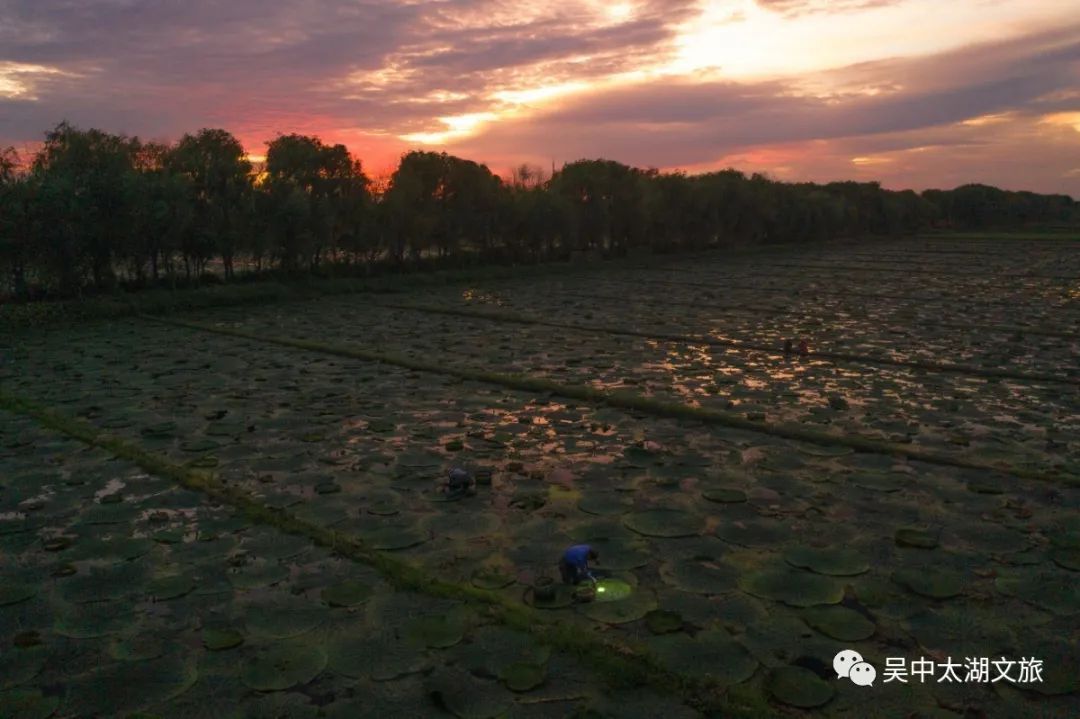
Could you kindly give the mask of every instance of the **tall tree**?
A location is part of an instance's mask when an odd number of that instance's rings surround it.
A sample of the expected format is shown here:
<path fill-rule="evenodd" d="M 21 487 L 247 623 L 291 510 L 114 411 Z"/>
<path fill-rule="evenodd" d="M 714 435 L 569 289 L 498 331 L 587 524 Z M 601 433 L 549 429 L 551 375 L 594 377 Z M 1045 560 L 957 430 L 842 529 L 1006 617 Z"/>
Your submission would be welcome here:
<path fill-rule="evenodd" d="M 276 201 L 280 219 L 275 223 L 279 238 L 279 253 L 284 269 L 295 270 L 304 261 L 310 269 L 316 268 L 327 253 L 336 257 L 343 248 L 343 241 L 347 236 L 351 245 L 358 243 L 357 233 L 364 229 L 362 213 L 369 201 L 368 182 L 359 160 L 355 159 L 343 145 L 327 145 L 315 137 L 294 134 L 280 136 L 268 144 L 265 188 Z"/>
<path fill-rule="evenodd" d="M 252 166 L 240 142 L 230 133 L 221 129 L 202 129 L 198 133 L 185 135 L 166 157 L 164 165 L 168 170 L 185 176 L 188 180 L 194 205 L 193 218 L 186 230 L 182 247 L 188 272 L 201 273 L 208 260 L 216 254 L 220 255 L 226 278 L 234 276 L 234 260 L 245 238 L 242 233 L 244 225 L 243 218 L 251 203 L 252 179 Z"/>
<path fill-rule="evenodd" d="M 29 215 L 32 187 L 28 179 L 19 173 L 20 157 L 13 147 L 0 150 L 0 265 L 8 281 L 10 292 L 19 298 L 27 298 L 29 291 L 27 276 L 30 262 L 30 219 Z M 0 297 L 7 293 L 0 292 Z"/>
<path fill-rule="evenodd" d="M 116 280 L 114 263 L 129 249 L 133 233 L 138 179 L 135 169 L 135 157 L 139 148 L 139 140 L 94 129 L 83 131 L 64 122 L 48 133 L 44 144 L 33 159 L 32 170 L 38 191 L 35 205 L 37 230 L 44 236 L 53 269 L 62 288 L 69 291 L 82 289 L 83 273 L 88 271 L 95 286 L 103 289 Z"/>

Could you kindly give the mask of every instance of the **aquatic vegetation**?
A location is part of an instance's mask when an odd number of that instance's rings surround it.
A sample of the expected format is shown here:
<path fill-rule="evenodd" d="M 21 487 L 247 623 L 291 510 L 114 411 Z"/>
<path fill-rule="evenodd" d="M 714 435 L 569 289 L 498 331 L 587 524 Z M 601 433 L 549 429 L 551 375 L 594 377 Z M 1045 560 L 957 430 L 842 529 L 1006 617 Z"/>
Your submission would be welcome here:
<path fill-rule="evenodd" d="M 449 286 L 390 304 L 372 304 L 361 294 L 203 310 L 158 321 L 131 318 L 22 336 L 17 361 L 0 366 L 0 714 L 100 713 L 110 691 L 120 712 L 173 715 L 211 712 L 239 696 L 249 715 L 363 716 L 389 712 L 492 716 L 550 706 L 554 713 L 774 715 L 792 706 L 840 716 L 866 713 L 865 700 L 822 670 L 842 644 L 877 660 L 901 646 L 936 655 L 1046 654 L 1046 683 L 1001 695 L 974 685 L 962 701 L 976 711 L 1004 701 L 1017 716 L 1076 697 L 1076 646 L 1067 640 L 1076 615 L 1080 446 L 1074 404 L 1076 314 L 1055 279 L 1010 274 L 995 285 L 957 274 L 880 272 L 881 256 L 915 268 L 952 267 L 929 250 L 944 240 L 911 240 L 865 255 L 845 252 L 842 271 L 808 258 L 770 267 L 748 256 L 731 265 L 710 258 L 508 282 L 475 278 L 470 290 Z M 558 582 L 557 558 L 575 542 L 597 550 L 601 582 L 588 592 Z M 1056 257 L 989 242 L 962 261 L 985 269 Z M 958 701 L 935 687 L 889 694 L 881 711 Z M 437 486 L 454 465 L 477 478 L 477 493 L 450 497 Z M 809 358 L 783 358 L 782 338 L 810 335 Z M 138 663 L 144 693 L 120 685 Z M 947 326 L 967 314 L 983 335 Z M 845 354 L 898 360 L 875 363 L 839 359 Z M 1016 326 L 1038 329 L 1014 340 Z"/>

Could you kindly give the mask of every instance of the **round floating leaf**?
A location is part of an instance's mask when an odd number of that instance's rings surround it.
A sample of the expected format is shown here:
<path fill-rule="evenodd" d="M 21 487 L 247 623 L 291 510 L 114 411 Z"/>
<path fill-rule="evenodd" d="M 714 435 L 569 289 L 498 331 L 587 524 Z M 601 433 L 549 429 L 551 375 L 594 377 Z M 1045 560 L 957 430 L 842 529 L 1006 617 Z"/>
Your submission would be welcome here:
<path fill-rule="evenodd" d="M 620 494 L 613 492 L 602 493 L 594 492 L 585 495 L 577 504 L 578 509 L 589 514 L 604 516 L 613 516 L 626 513 L 632 506 L 632 502 Z"/>
<path fill-rule="evenodd" d="M 512 695 L 499 684 L 479 679 L 465 672 L 455 669 L 445 669 L 433 676 L 428 682 L 428 691 L 450 711 L 460 719 L 492 719 L 503 716 L 513 704 Z"/>
<path fill-rule="evenodd" d="M 979 475 L 969 480 L 967 486 L 970 491 L 982 494 L 1001 494 L 1005 492 L 1007 488 L 1006 482 L 1002 478 L 991 475 Z"/>
<path fill-rule="evenodd" d="M 245 704 L 244 719 L 314 719 L 320 716 L 319 707 L 311 703 L 310 698 L 303 694 L 291 692 L 289 693 L 275 693 L 266 695 Z"/>
<path fill-rule="evenodd" d="M 158 543 L 167 545 L 180 544 L 184 542 L 186 531 L 181 527 L 172 527 L 154 532 L 152 536 L 153 540 Z"/>
<path fill-rule="evenodd" d="M 413 620 L 406 626 L 405 635 L 411 641 L 419 645 L 434 648 L 448 648 L 460 642 L 464 636 L 465 624 L 462 617 L 457 615 L 449 616 L 433 616 L 421 617 Z"/>
<path fill-rule="evenodd" d="M 798 570 L 783 568 L 768 568 L 741 575 L 738 580 L 739 589 L 758 597 L 780 601 L 791 606 L 802 607 L 838 603 L 842 600 L 844 592 L 842 583 L 832 578 Z"/>
<path fill-rule="evenodd" d="M 396 425 L 393 421 L 384 419 L 371 419 L 373 420 L 368 420 L 367 425 L 368 430 L 374 433 L 387 433 L 392 432 L 396 429 Z"/>
<path fill-rule="evenodd" d="M 187 441 L 181 443 L 181 449 L 186 452 L 193 453 L 200 453 L 209 451 L 220 448 L 222 446 L 219 442 L 206 438 Z"/>
<path fill-rule="evenodd" d="M 254 589 L 276 584 L 287 579 L 289 575 L 289 571 L 287 567 L 275 561 L 258 560 L 249 563 L 235 570 L 231 570 L 228 576 L 229 581 L 236 589 Z"/>
<path fill-rule="evenodd" d="M 424 469 L 438 467 L 442 464 L 442 458 L 438 455 L 430 454 L 422 452 L 405 452 L 397 457 L 397 463 L 403 467 L 412 468 L 422 468 Z"/>
<path fill-rule="evenodd" d="M 182 597 L 194 589 L 195 583 L 189 575 L 182 574 L 160 576 L 151 581 L 148 588 L 148 593 L 154 601 L 163 601 Z"/>
<path fill-rule="evenodd" d="M 785 561 L 795 567 L 807 569 L 819 574 L 835 576 L 851 576 L 866 573 L 869 569 L 869 563 L 858 553 L 852 550 L 845 549 L 825 548 L 795 547 L 786 551 L 784 555 Z"/>
<path fill-rule="evenodd" d="M 5 647 L 4 651 L 0 653 L 0 690 L 12 688 L 27 683 L 39 673 L 48 657 L 45 647 L 38 645 L 24 648 L 18 648 L 10 651 Z"/>
<path fill-rule="evenodd" d="M 171 421 L 167 421 L 146 427 L 141 430 L 142 435 L 149 438 L 164 438 L 171 437 L 177 429 L 177 424 Z"/>
<path fill-rule="evenodd" d="M 683 627 L 684 621 L 680 613 L 662 610 L 655 610 L 650 612 L 645 616 L 646 624 L 650 632 L 654 634 L 666 634 L 678 631 Z"/>
<path fill-rule="evenodd" d="M 41 518 L 29 516 L 17 517 L 0 519 L 0 536 L 18 534 L 38 529 L 43 523 Z"/>
<path fill-rule="evenodd" d="M 895 536 L 895 541 L 897 545 L 907 547 L 927 549 L 932 549 L 938 547 L 938 533 L 923 529 L 917 528 L 901 528 L 896 531 Z"/>
<path fill-rule="evenodd" d="M 119 560 L 132 560 L 144 555 L 154 548 L 154 544 L 150 539 L 140 538 L 123 537 L 103 540 L 95 539 L 79 542 L 64 557 L 73 560 L 91 559 L 100 560 L 106 559 Z"/>
<path fill-rule="evenodd" d="M 636 445 L 632 445 L 624 449 L 623 455 L 628 464 L 635 467 L 647 467 L 660 461 L 662 455 L 659 451 L 655 451 L 647 447 Z"/>
<path fill-rule="evenodd" d="M 633 592 L 633 587 L 627 582 L 621 579 L 615 578 L 603 578 L 598 581 L 595 586 L 595 602 L 610 602 L 621 601 L 630 597 Z"/>
<path fill-rule="evenodd" d="M 244 639 L 243 635 L 237 630 L 228 628 L 207 628 L 202 631 L 202 642 L 206 649 L 210 651 L 221 651 L 237 647 L 243 643 Z"/>
<path fill-rule="evenodd" d="M 132 622 L 133 618 L 130 607 L 118 607 L 111 603 L 102 602 L 94 604 L 78 605 L 62 609 L 58 611 L 53 630 L 61 636 L 78 639 L 96 638 L 116 633 Z"/>
<path fill-rule="evenodd" d="M 62 535 L 49 537 L 43 540 L 42 545 L 45 550 L 51 552 L 61 551 L 68 548 L 73 544 L 74 538 Z"/>
<path fill-rule="evenodd" d="M 700 534 L 704 527 L 704 518 L 682 510 L 672 509 L 651 509 L 624 515 L 623 522 L 629 529 L 646 536 L 668 538 L 694 536 Z"/>
<path fill-rule="evenodd" d="M 953 656 L 998 656 L 1015 643 L 1013 636 L 1002 624 L 1000 612 L 974 610 L 969 607 L 959 607 L 955 603 L 938 610 L 923 610 L 904 620 L 903 625 L 915 638 L 926 652 L 937 652 Z"/>
<path fill-rule="evenodd" d="M 12 582 L 5 580 L 0 580 L 0 607 L 15 604 L 26 600 L 34 596 L 37 592 L 36 588 L 32 585 L 18 582 Z"/>
<path fill-rule="evenodd" d="M 501 678 L 510 690 L 516 692 L 526 692 L 532 690 L 544 682 L 545 672 L 543 666 L 518 662 L 507 666 L 502 673 Z"/>
<path fill-rule="evenodd" d="M 860 613 L 842 606 L 822 606 L 807 609 L 803 612 L 802 616 L 809 626 L 828 636 L 838 640 L 847 642 L 860 641 L 868 638 L 876 632 L 876 625 Z"/>
<path fill-rule="evenodd" d="M 348 699 L 340 699 L 322 707 L 319 716 L 328 719 L 386 719 L 386 717 L 427 717 L 435 711 L 431 698 L 424 691 L 420 682 L 412 680 L 405 680 L 387 685 L 387 691 L 378 686 L 369 688 L 365 687 L 365 692 Z M 440 716 L 447 716 L 444 712 L 440 712 Z"/>
<path fill-rule="evenodd" d="M 689 558 L 666 563 L 661 568 L 661 575 L 665 582 L 681 590 L 701 594 L 721 594 L 732 591 L 736 588 L 738 572 L 735 568 L 720 561 L 694 558 Z"/>
<path fill-rule="evenodd" d="M 368 584 L 358 580 L 346 580 L 346 581 L 327 587 L 321 591 L 321 599 L 332 607 L 351 607 L 358 606 L 367 602 L 373 594 L 373 588 Z"/>
<path fill-rule="evenodd" d="M 1080 549 L 1080 527 L 1075 528 L 1063 522 L 1059 525 L 1048 532 L 1051 542 L 1055 547 L 1071 549 Z"/>
<path fill-rule="evenodd" d="M 592 537 L 586 537 L 587 542 L 598 552 L 602 565 L 605 569 L 618 572 L 630 570 L 645 566 L 650 563 L 651 556 L 645 548 L 637 543 L 621 539 L 600 539 Z M 635 536 L 628 533 L 620 527 L 620 533 L 624 533 L 631 537 Z"/>
<path fill-rule="evenodd" d="M 170 644 L 171 638 L 159 632 L 149 633 L 144 633 L 117 637 L 108 644 L 108 655 L 115 659 L 125 661 L 143 661 L 161 657 Z"/>
<path fill-rule="evenodd" d="M 897 492 L 909 485 L 910 481 L 905 475 L 899 474 L 871 473 L 860 473 L 851 478 L 850 482 L 855 485 L 865 489 L 887 493 Z"/>
<path fill-rule="evenodd" d="M 730 487 L 717 486 L 704 488 L 701 493 L 704 498 L 710 501 L 720 503 L 741 503 L 747 501 L 747 495 L 743 490 Z"/>
<path fill-rule="evenodd" d="M 1073 571 L 1080 571 L 1080 550 L 1074 549 L 1055 549 L 1050 553 L 1050 557 L 1054 563 L 1063 568 Z"/>
<path fill-rule="evenodd" d="M 995 588 L 1003 594 L 1016 597 L 1060 615 L 1067 616 L 1075 613 L 1080 605 L 1080 584 L 1071 573 L 1059 570 L 1025 567 L 1008 570 L 1002 570 L 994 581 Z"/>
<path fill-rule="evenodd" d="M 390 516 L 398 514 L 404 504 L 404 498 L 400 493 L 389 490 L 380 490 L 371 492 L 367 495 L 365 503 L 365 508 L 368 513 L 379 516 Z"/>
<path fill-rule="evenodd" d="M 63 580 L 61 584 L 61 594 L 66 601 L 78 603 L 88 603 L 105 601 L 119 598 L 139 592 L 143 589 L 146 573 L 145 567 L 138 563 L 119 563 L 105 568 L 91 567 L 86 574 L 78 574 Z"/>
<path fill-rule="evenodd" d="M 55 713 L 59 704 L 59 698 L 55 696 L 46 696 L 38 689 L 16 689 L 11 691 L 0 692 L 0 715 L 8 719 L 47 719 Z"/>
<path fill-rule="evenodd" d="M 66 687 L 65 711 L 80 716 L 124 716 L 152 705 L 169 701 L 184 693 L 194 685 L 198 677 L 194 662 L 185 657 L 173 655 L 147 661 L 129 662 L 109 664 L 69 682 Z"/>
<path fill-rule="evenodd" d="M 658 607 L 655 597 L 651 590 L 639 589 L 620 601 L 604 602 L 593 601 L 579 606 L 581 612 L 595 621 L 611 624 L 621 624 L 639 620 Z"/>
<path fill-rule="evenodd" d="M 757 660 L 739 643 L 723 630 L 700 631 L 694 638 L 684 634 L 671 634 L 653 637 L 646 641 L 663 665 L 675 674 L 693 679 L 712 679 L 725 686 L 744 681 L 752 676 L 758 665 Z"/>
<path fill-rule="evenodd" d="M 297 519 L 317 525 L 324 528 L 332 527 L 341 523 L 349 518 L 348 510 L 339 500 L 316 498 L 295 507 L 292 511 Z"/>
<path fill-rule="evenodd" d="M 381 550 L 397 550 L 413 547 L 428 541 L 429 535 L 416 527 L 408 525 L 400 525 L 396 526 L 385 526 L 357 532 L 365 544 L 372 549 Z"/>
<path fill-rule="evenodd" d="M 458 658 L 458 663 L 476 674 L 494 677 L 499 675 L 503 667 L 517 662 L 534 665 L 543 665 L 550 657 L 550 649 L 538 643 L 532 635 L 495 625 L 489 625 L 478 628 L 470 634 L 470 642 L 460 644 L 452 650 Z"/>
<path fill-rule="evenodd" d="M 331 643 L 328 650 L 330 667 L 335 673 L 354 678 L 368 677 L 376 681 L 389 681 L 405 675 L 423 671 L 428 664 L 422 653 L 397 637 L 390 630 L 373 636 L 365 634 L 353 635 L 345 633 Z"/>
<path fill-rule="evenodd" d="M 266 531 L 257 534 L 245 540 L 242 547 L 253 557 L 271 560 L 289 559 L 303 554 L 311 548 L 310 541 L 301 537 L 275 532 Z"/>
<path fill-rule="evenodd" d="M 293 637 L 306 633 L 321 625 L 328 615 L 322 606 L 301 598 L 288 596 L 256 604 L 248 605 L 244 608 L 245 622 L 249 633 L 257 636 L 278 639 Z"/>
<path fill-rule="evenodd" d="M 1071 642 L 1062 636 L 1040 634 L 1025 636 L 1023 657 L 1042 661 L 1042 681 L 1018 684 L 1021 688 L 1047 696 L 1066 695 L 1080 691 L 1080 672 L 1075 671 L 1080 664 L 1080 650 L 1075 641 Z M 1018 676 L 1020 667 L 1016 667 L 1012 676 Z"/>
<path fill-rule="evenodd" d="M 821 706 L 830 700 L 835 692 L 834 688 L 809 669 L 799 666 L 783 666 L 771 670 L 765 685 L 770 695 L 782 703 L 801 708 L 811 708 Z"/>
<path fill-rule="evenodd" d="M 327 655 L 320 647 L 297 644 L 279 644 L 244 663 L 240 674 L 242 682 L 250 688 L 259 691 L 279 691 L 306 684 L 320 674 L 327 665 Z"/>
<path fill-rule="evenodd" d="M 246 427 L 244 421 L 218 421 L 208 426 L 205 432 L 208 436 L 215 437 L 235 437 L 246 432 Z"/>
<path fill-rule="evenodd" d="M 935 599 L 945 599 L 957 596 L 964 590 L 964 577 L 958 573 L 932 568 L 921 567 L 913 568 L 899 569 L 893 572 L 892 577 L 895 582 L 919 595 Z"/>

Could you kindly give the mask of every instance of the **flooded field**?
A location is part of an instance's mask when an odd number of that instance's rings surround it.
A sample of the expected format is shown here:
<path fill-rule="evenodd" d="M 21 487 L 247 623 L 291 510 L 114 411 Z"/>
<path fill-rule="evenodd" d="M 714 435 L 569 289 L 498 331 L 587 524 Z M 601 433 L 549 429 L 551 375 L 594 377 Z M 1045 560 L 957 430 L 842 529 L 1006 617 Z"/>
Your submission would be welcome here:
<path fill-rule="evenodd" d="M 940 717 L 1075 717 L 1080 709 L 1080 245 L 1066 241 L 935 238 L 750 254 L 676 258 L 488 284 L 212 310 L 161 319 L 128 319 L 17 337 L 0 377 L 0 664 L 0 716 L 324 717 L 681 717 L 710 716 Z M 559 581 L 557 562 L 568 545 L 594 546 L 613 596 L 584 601 Z M 837 677 L 833 658 L 850 649 L 877 670 L 872 687 Z M 452 501 L 436 485 L 456 465 L 476 478 L 476 494 Z M 978 658 L 1015 662 L 1011 677 L 967 675 Z M 886 667 L 932 661 L 938 672 L 890 680 Z M 1041 673 L 1020 675 L 1020 660 L 1038 660 Z M 941 681 L 941 667 L 952 662 L 960 676 Z"/>

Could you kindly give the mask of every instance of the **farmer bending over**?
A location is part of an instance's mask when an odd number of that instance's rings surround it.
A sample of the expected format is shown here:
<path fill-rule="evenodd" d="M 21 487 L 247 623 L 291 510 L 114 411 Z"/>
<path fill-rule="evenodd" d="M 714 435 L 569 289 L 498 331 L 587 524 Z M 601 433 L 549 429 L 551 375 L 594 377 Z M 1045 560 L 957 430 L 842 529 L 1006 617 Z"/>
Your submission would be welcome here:
<path fill-rule="evenodd" d="M 562 579 L 565 584 L 578 584 L 586 579 L 596 581 L 588 565 L 589 560 L 598 561 L 598 554 L 591 546 L 584 544 L 570 546 L 564 553 L 559 563 L 559 568 Z"/>
<path fill-rule="evenodd" d="M 468 471 L 459 467 L 450 470 L 448 474 L 448 480 L 445 486 L 446 494 L 450 497 L 459 497 L 476 493 L 474 481 Z"/>

